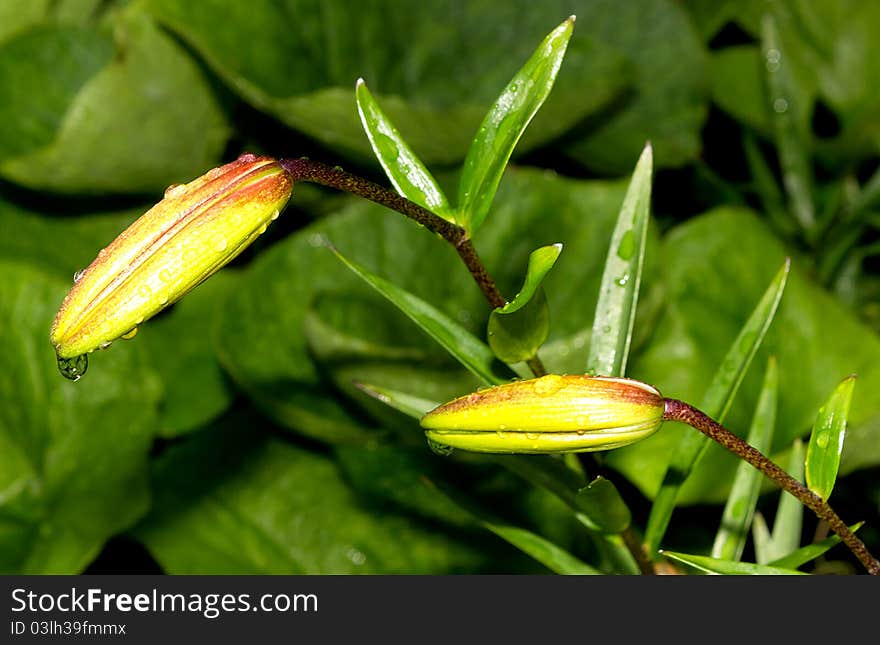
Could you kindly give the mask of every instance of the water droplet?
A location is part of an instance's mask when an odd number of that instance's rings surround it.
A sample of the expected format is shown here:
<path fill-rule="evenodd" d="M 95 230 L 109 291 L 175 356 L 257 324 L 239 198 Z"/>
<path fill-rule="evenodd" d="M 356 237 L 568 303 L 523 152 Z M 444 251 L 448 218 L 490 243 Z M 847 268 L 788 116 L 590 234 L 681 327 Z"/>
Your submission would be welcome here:
<path fill-rule="evenodd" d="M 180 195 L 185 189 L 185 184 L 172 184 L 165 189 L 164 196 L 166 198 L 174 197 Z"/>
<path fill-rule="evenodd" d="M 776 49 L 769 49 L 766 53 L 765 57 L 767 70 L 773 73 L 779 69 L 781 60 L 781 52 Z"/>
<path fill-rule="evenodd" d="M 366 562 L 366 557 L 364 553 L 357 549 L 351 546 L 346 552 L 346 556 L 353 564 L 358 565 L 362 565 Z"/>
<path fill-rule="evenodd" d="M 81 278 L 85 271 L 86 270 L 82 269 L 77 271 L 76 271 L 73 276 L 73 281 L 75 285 Z"/>
<path fill-rule="evenodd" d="M 126 333 L 121 336 L 122 339 L 129 340 L 133 338 L 137 335 L 138 331 L 138 327 L 136 326 Z"/>
<path fill-rule="evenodd" d="M 829 436 L 825 433 L 820 433 L 817 437 L 816 442 L 817 446 L 822 449 L 827 449 L 829 442 Z"/>
<path fill-rule="evenodd" d="M 138 288 L 138 294 L 143 298 L 148 298 L 152 295 L 152 291 L 149 285 L 145 284 L 141 284 Z"/>
<path fill-rule="evenodd" d="M 496 433 L 499 439 L 505 439 L 506 437 L 505 433 L 503 431 L 499 430 L 495 432 Z"/>
<path fill-rule="evenodd" d="M 783 98 L 777 98 L 773 104 L 773 108 L 776 113 L 783 113 L 787 111 L 789 106 L 788 101 Z"/>
<path fill-rule="evenodd" d="M 159 298 L 159 304 L 162 305 L 166 305 L 168 302 L 168 295 L 164 293 L 162 293 Z"/>
<path fill-rule="evenodd" d="M 554 394 L 560 390 L 564 384 L 564 380 L 561 376 L 550 374 L 537 379 L 534 383 L 533 388 L 535 393 L 540 396 L 548 396 Z"/>
<path fill-rule="evenodd" d="M 582 429 L 579 429 L 575 431 L 578 436 L 582 436 L 586 434 L 586 430 Z"/>
<path fill-rule="evenodd" d="M 510 91 L 512 92 L 516 92 L 518 89 L 518 85 L 514 83 L 510 87 Z"/>
<path fill-rule="evenodd" d="M 536 440 L 541 436 L 537 433 L 526 433 L 526 438 L 530 440 Z"/>
<path fill-rule="evenodd" d="M 217 234 L 213 241 L 213 246 L 214 250 L 218 252 L 222 252 L 226 250 L 228 246 L 228 242 L 226 238 L 222 235 Z"/>
<path fill-rule="evenodd" d="M 173 278 L 171 271 L 167 269 L 162 269 L 159 273 L 159 279 L 163 282 L 171 282 Z"/>
<path fill-rule="evenodd" d="M 261 235 L 265 232 L 267 228 L 267 224 L 263 224 L 257 231 L 256 235 Z M 224 249 L 225 247 L 225 242 L 224 244 Z"/>
<path fill-rule="evenodd" d="M 624 275 L 617 278 L 615 282 L 617 285 L 622 287 L 626 285 L 629 280 L 629 276 L 628 274 L 624 274 Z"/>
<path fill-rule="evenodd" d="M 430 450 L 436 454 L 443 456 L 447 456 L 453 452 L 454 448 L 450 446 L 440 443 L 431 439 L 427 440 Z"/>
<path fill-rule="evenodd" d="M 602 329 L 603 333 L 607 334 L 611 332 L 612 330 L 610 325 L 604 325 Z"/>
<path fill-rule="evenodd" d="M 617 254 L 622 260 L 627 261 L 631 259 L 635 252 L 635 235 L 632 230 L 628 230 L 623 235 L 617 250 Z"/>
<path fill-rule="evenodd" d="M 88 359 L 87 355 L 81 355 L 71 358 L 67 358 L 57 357 L 57 363 L 59 371 L 65 378 L 76 381 L 86 373 L 88 365 Z"/>
<path fill-rule="evenodd" d="M 98 349 L 103 350 L 104 350 L 110 347 L 112 343 L 112 341 L 106 341 L 99 344 Z"/>
<path fill-rule="evenodd" d="M 275 220 L 279 217 L 280 213 L 280 210 L 276 209 L 273 213 L 271 217 L 272 222 L 273 221 Z"/>
<path fill-rule="evenodd" d="M 102 259 L 106 256 L 107 252 L 107 250 L 106 248 L 102 248 L 98 253 L 98 259 Z"/>

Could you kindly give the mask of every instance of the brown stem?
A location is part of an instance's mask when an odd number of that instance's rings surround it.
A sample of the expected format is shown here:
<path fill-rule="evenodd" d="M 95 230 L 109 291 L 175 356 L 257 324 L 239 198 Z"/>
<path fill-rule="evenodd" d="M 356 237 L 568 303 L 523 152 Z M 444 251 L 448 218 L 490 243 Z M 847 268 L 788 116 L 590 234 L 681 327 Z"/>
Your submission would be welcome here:
<path fill-rule="evenodd" d="M 626 547 L 632 555 L 637 564 L 642 575 L 655 575 L 654 565 L 646 552 L 642 542 L 630 526 L 621 533 L 622 539 Z"/>
<path fill-rule="evenodd" d="M 774 463 L 760 452 L 699 410 L 688 404 L 674 399 L 665 399 L 664 419 L 682 422 L 698 430 L 728 450 L 749 463 L 808 507 L 836 533 L 865 567 L 870 575 L 880 575 L 880 562 L 870 553 L 865 545 L 848 527 L 825 501 Z"/>

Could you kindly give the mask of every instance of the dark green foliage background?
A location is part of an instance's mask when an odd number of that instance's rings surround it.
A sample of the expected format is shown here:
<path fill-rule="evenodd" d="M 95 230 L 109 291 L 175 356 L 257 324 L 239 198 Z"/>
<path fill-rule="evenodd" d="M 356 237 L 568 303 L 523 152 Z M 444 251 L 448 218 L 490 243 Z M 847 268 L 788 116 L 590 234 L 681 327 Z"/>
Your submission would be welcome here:
<path fill-rule="evenodd" d="M 880 199 L 852 208 L 877 166 L 880 142 L 880 4 L 865 1 L 566 0 L 547 2 L 347 0 L 131 0 L 0 0 L 0 551 L 0 572 L 343 573 L 546 572 L 541 566 L 492 535 L 424 480 L 450 483 L 496 517 L 539 533 L 588 562 L 602 564 L 593 544 L 558 499 L 523 482 L 488 458 L 430 453 L 415 422 L 369 399 L 351 385 L 357 379 L 441 401 L 477 388 L 474 378 L 354 276 L 320 243 L 324 235 L 350 258 L 416 293 L 483 337 L 489 309 L 454 253 L 434 236 L 383 208 L 312 187 L 298 185 L 288 210 L 249 251 L 173 308 L 141 328 L 137 338 L 93 355 L 88 375 L 75 385 L 58 375 L 47 330 L 73 275 L 171 184 L 185 182 L 244 151 L 322 159 L 386 183 L 358 119 L 353 88 L 361 76 L 404 136 L 445 185 L 453 187 L 468 145 L 488 106 L 546 33 L 572 13 L 578 20 L 556 87 L 523 138 L 475 245 L 508 298 L 521 286 L 529 251 L 562 241 L 564 252 L 544 284 L 551 312 L 550 338 L 540 354 L 552 372 L 584 371 L 602 265 L 629 173 L 647 139 L 655 150 L 654 213 L 629 375 L 656 384 L 665 395 L 697 402 L 728 346 L 787 254 L 794 261 L 781 309 L 728 418 L 731 429 L 746 432 L 768 354 L 778 356 L 780 376 L 779 415 L 772 455 L 783 456 L 794 438 L 807 436 L 818 408 L 842 377 L 858 375 L 839 484 L 831 500 L 847 521 L 868 520 L 860 536 L 880 551 L 880 271 L 877 264 Z M 774 12 L 792 74 L 791 115 L 815 179 L 811 197 L 828 224 L 823 235 L 811 237 L 767 214 L 767 198 L 745 156 L 744 137 L 753 137 L 783 191 L 759 44 L 761 15 Z M 665 547 L 708 552 L 736 461 L 713 448 L 687 485 Z M 642 443 L 602 456 L 641 527 L 681 428 L 669 426 Z M 765 494 L 758 509 L 772 515 L 777 495 Z M 856 571 L 839 547 L 826 557 Z M 811 540 L 815 522 L 806 518 L 804 540 Z"/>

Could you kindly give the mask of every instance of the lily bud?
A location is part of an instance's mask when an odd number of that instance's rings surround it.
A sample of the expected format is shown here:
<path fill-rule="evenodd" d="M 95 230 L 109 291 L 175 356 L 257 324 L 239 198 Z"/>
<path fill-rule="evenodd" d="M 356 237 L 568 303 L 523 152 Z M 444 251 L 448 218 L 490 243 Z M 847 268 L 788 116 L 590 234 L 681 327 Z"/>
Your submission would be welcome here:
<path fill-rule="evenodd" d="M 233 259 L 260 235 L 285 206 L 291 195 L 293 182 L 289 174 L 274 159 L 245 153 L 235 161 L 213 170 L 187 184 L 168 187 L 162 200 L 134 222 L 106 247 L 86 269 L 75 276 L 75 283 L 57 313 L 50 335 L 63 375 L 76 380 L 86 369 L 85 355 L 119 338 L 132 336 L 140 324 L 177 300 Z"/>
<path fill-rule="evenodd" d="M 641 440 L 659 429 L 664 411 L 664 399 L 655 388 L 635 380 L 608 377 L 547 375 L 539 378 L 514 382 L 478 391 L 440 406 L 425 415 L 420 422 L 430 442 L 444 446 L 480 452 L 505 453 L 540 453 L 597 451 L 620 447 Z"/>

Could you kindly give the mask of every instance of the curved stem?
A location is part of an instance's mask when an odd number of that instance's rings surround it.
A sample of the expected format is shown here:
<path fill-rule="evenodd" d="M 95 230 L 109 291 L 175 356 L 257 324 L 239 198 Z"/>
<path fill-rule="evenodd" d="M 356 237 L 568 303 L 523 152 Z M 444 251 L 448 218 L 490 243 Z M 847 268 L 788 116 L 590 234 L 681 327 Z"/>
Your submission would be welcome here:
<path fill-rule="evenodd" d="M 880 575 L 880 562 L 870 553 L 865 545 L 848 527 L 828 504 L 828 503 L 779 467 L 759 451 L 735 435 L 695 407 L 676 399 L 665 399 L 664 419 L 682 422 L 698 430 L 728 450 L 749 463 L 808 507 L 834 531 L 860 561 L 871 575 Z"/>
<path fill-rule="evenodd" d="M 492 308 L 503 307 L 507 302 L 483 264 L 465 229 L 436 215 L 432 212 L 393 191 L 368 180 L 343 170 L 337 166 L 332 166 L 305 158 L 292 159 L 282 159 L 278 162 L 290 175 L 293 181 L 308 181 L 354 194 L 394 210 L 413 220 L 442 237 L 453 246 Z M 528 362 L 535 376 L 543 376 L 546 372 L 540 359 L 536 356 Z"/>

